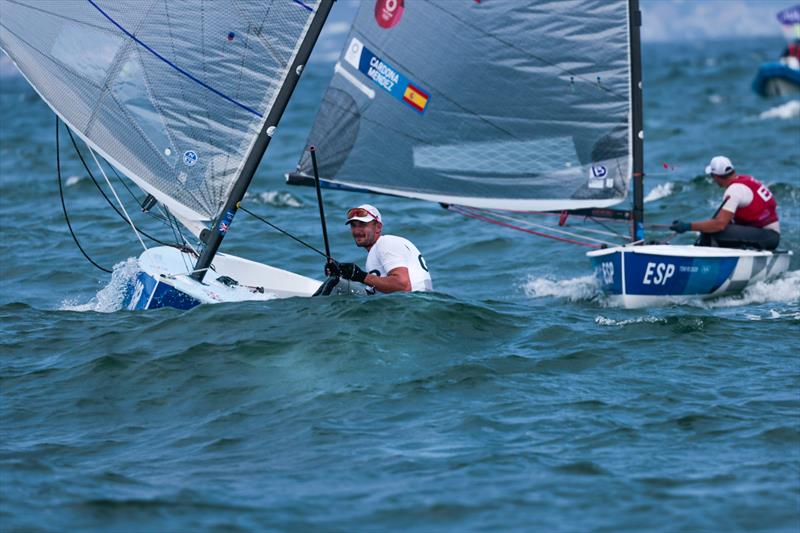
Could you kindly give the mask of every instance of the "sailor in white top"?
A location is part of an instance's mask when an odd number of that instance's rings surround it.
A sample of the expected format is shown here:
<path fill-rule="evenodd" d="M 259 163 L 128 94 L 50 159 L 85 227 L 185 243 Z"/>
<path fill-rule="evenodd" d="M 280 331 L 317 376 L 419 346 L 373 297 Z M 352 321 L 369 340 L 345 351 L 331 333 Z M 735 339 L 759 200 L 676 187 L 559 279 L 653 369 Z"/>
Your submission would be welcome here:
<path fill-rule="evenodd" d="M 351 225 L 351 232 L 357 246 L 365 248 L 369 252 L 366 263 L 367 273 L 353 263 L 337 263 L 329 264 L 327 269 L 332 273 L 338 273 L 341 277 L 368 285 L 367 291 L 372 293 L 376 290 L 383 293 L 417 291 L 432 291 L 432 281 L 425 260 L 415 245 L 405 238 L 391 235 L 381 235 L 382 227 L 382 218 L 377 208 L 367 203 L 347 211 L 347 224 Z"/>

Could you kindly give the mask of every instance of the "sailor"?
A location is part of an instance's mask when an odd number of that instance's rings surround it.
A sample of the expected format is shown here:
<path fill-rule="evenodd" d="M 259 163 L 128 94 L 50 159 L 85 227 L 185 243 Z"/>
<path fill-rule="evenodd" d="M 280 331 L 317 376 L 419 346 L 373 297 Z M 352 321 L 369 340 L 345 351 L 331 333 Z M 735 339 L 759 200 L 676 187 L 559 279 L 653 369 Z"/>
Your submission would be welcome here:
<path fill-rule="evenodd" d="M 715 156 L 705 170 L 718 186 L 725 189 L 723 202 L 713 219 L 697 222 L 688 222 L 674 221 L 670 229 L 679 233 L 690 231 L 698 231 L 702 233 L 697 244 L 701 246 L 715 246 L 733 248 L 751 248 L 765 250 L 774 250 L 778 246 L 780 238 L 780 230 L 776 201 L 769 189 L 751 176 L 737 174 L 730 160 L 724 156 Z"/>
<path fill-rule="evenodd" d="M 780 62 L 789 67 L 795 69 L 800 69 L 800 39 L 795 39 L 794 41 L 788 44 L 781 55 Z"/>
<path fill-rule="evenodd" d="M 425 260 L 414 244 L 402 237 L 390 235 L 382 235 L 382 218 L 378 209 L 367 203 L 346 211 L 347 221 L 356 245 L 367 250 L 366 272 L 354 263 L 341 263 L 331 262 L 326 265 L 326 275 L 338 275 L 343 278 L 365 284 L 369 293 L 377 291 L 384 293 L 432 290 L 432 282 Z"/>

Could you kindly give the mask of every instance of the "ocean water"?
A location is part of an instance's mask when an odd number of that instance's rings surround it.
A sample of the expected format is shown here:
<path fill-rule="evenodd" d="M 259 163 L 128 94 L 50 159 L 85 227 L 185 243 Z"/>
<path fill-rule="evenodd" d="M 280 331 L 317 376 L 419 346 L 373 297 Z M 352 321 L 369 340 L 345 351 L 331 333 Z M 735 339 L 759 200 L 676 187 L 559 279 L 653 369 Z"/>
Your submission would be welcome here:
<path fill-rule="evenodd" d="M 779 200 L 784 247 L 796 251 L 790 270 L 782 278 L 754 286 L 741 296 L 634 311 L 611 307 L 598 292 L 583 249 L 473 221 L 429 203 L 328 191 L 325 195 L 333 253 L 342 260 L 365 261 L 342 224 L 345 208 L 368 200 L 383 210 L 386 232 L 410 237 L 427 257 L 437 293 L 280 300 L 141 312 L 120 311 L 121 291 L 142 249 L 127 226 L 106 206 L 62 138 L 65 200 L 73 226 L 86 251 L 101 265 L 116 268 L 113 277 L 93 268 L 74 246 L 64 222 L 55 174 L 54 116 L 22 79 L 3 69 L 0 97 L 0 258 L 0 531 L 17 531 L 790 531 L 800 530 L 800 102 L 796 98 L 761 100 L 748 87 L 758 65 L 781 51 L 780 39 L 644 46 L 647 222 L 659 224 L 710 217 L 722 192 L 701 174 L 706 161 L 719 152 L 730 156 L 739 169 L 768 183 Z M 295 166 L 332 68 L 328 58 L 311 62 L 244 204 L 318 247 L 322 247 L 314 190 L 284 186 L 281 174 Z M 322 258 L 240 212 L 223 250 L 321 279 Z M 170 234 L 137 212 L 137 221 L 157 236 Z"/>

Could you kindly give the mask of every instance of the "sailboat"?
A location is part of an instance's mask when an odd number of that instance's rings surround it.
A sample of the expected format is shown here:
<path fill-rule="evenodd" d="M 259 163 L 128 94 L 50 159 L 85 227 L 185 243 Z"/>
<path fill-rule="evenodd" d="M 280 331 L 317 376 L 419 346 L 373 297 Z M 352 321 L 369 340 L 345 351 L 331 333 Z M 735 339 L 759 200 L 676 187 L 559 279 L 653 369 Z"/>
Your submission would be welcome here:
<path fill-rule="evenodd" d="M 518 223 L 521 213 L 556 212 L 563 223 L 570 215 L 627 220 L 631 235 L 619 246 L 589 240 L 588 255 L 599 283 L 612 302 L 627 307 L 657 305 L 688 297 L 712 297 L 740 292 L 748 285 L 786 271 L 791 253 L 644 243 L 643 134 L 640 38 L 641 17 L 637 0 L 587 0 L 567 2 L 488 2 L 466 1 L 428 2 L 381 0 L 361 4 L 307 143 L 320 149 L 319 166 L 323 187 L 406 197 L 440 203 L 444 207 L 476 219 L 539 234 L 542 226 Z M 310 160 L 305 154 L 287 178 L 289 184 L 311 185 Z M 631 211 L 611 208 L 626 199 L 631 186 L 633 199 Z"/>
<path fill-rule="evenodd" d="M 203 303 L 314 295 L 321 282 L 284 270 L 218 252 L 329 13 L 334 0 L 239 0 L 235 2 L 143 2 L 139 0 L 3 0 L 0 6 L 0 46 L 52 111 L 86 144 L 104 176 L 98 157 L 104 159 L 147 194 L 147 205 L 159 205 L 170 218 L 176 219 L 196 240 L 194 245 L 187 239 L 179 246 L 146 247 L 138 262 L 140 271 L 128 288 L 124 305 L 130 309 L 149 309 L 168 306 L 184 309 Z"/>
<path fill-rule="evenodd" d="M 787 41 L 787 47 L 783 55 L 779 60 L 767 62 L 761 65 L 752 83 L 752 89 L 761 96 L 766 97 L 790 95 L 800 93 L 800 3 L 777 13 L 776 18 L 781 25 Z"/>

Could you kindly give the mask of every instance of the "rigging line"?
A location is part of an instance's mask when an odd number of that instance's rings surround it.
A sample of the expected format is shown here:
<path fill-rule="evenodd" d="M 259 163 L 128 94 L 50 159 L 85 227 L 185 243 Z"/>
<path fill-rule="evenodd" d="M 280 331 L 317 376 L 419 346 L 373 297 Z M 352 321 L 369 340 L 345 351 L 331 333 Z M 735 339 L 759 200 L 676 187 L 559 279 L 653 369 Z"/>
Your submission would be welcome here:
<path fill-rule="evenodd" d="M 145 251 L 148 249 L 141 237 L 138 230 L 127 212 L 124 206 L 99 162 L 93 150 L 89 146 L 89 150 L 96 164 L 111 190 L 124 214 L 132 228 L 137 238 L 143 247 Z"/>
<path fill-rule="evenodd" d="M 315 247 L 307 243 L 282 229 L 263 218 L 249 210 L 239 204 L 237 207 L 243 211 L 247 213 L 287 236 L 291 238 L 310 249 L 323 256 L 324 257 L 329 258 L 326 254 Z"/>
<path fill-rule="evenodd" d="M 475 213 L 471 213 L 456 206 L 451 205 L 447 208 L 464 216 L 504 227 L 547 238 L 591 248 L 598 249 L 603 248 L 599 245 L 577 241 L 543 233 L 510 224 L 497 220 L 492 219 Z"/>
<path fill-rule="evenodd" d="M 611 245 L 615 245 L 611 243 L 576 233 L 558 229 L 543 225 L 537 224 L 531 222 L 495 212 L 489 212 L 492 216 L 527 225 L 529 227 L 535 227 L 557 233 L 574 237 L 577 237 L 602 244 Z"/>
<path fill-rule="evenodd" d="M 93 265 L 97 268 L 107 273 L 112 273 L 112 270 L 106 268 L 100 265 L 91 258 L 83 248 L 74 232 L 70 222 L 65 203 L 63 191 L 61 170 L 60 163 L 60 152 L 59 129 L 59 125 L 60 119 L 56 115 L 56 145 L 57 167 L 57 178 L 61 202 L 63 211 L 67 225 L 74 242 L 85 258 Z"/>
<path fill-rule="evenodd" d="M 580 228 L 584 231 L 613 236 L 626 240 L 630 240 L 632 238 L 628 236 L 615 231 L 615 230 L 604 223 L 591 216 L 586 217 L 586 219 L 590 220 L 594 223 L 608 230 L 604 232 L 604 231 L 588 228 Z"/>
<path fill-rule="evenodd" d="M 212 87 L 170 61 L 132 34 L 109 15 L 92 0 L 87 0 L 91 5 L 115 26 L 129 37 L 156 57 L 175 70 L 195 82 L 228 101 L 241 108 L 261 118 L 262 114 L 248 106 L 237 101 L 218 90 Z"/>
<path fill-rule="evenodd" d="M 567 224 L 560 227 L 566 227 L 573 228 L 573 230 L 583 232 L 596 234 L 619 238 L 629 240 L 631 237 L 616 232 L 609 228 L 608 227 L 609 231 L 580 226 L 578 226 Z M 601 225 L 603 225 L 589 217 L 586 218 L 591 221 Z"/>
<path fill-rule="evenodd" d="M 135 194 L 126 183 L 119 174 L 116 169 L 113 165 L 109 164 L 109 165 L 116 177 L 118 181 L 128 192 L 131 197 L 137 204 L 141 205 L 142 203 Z"/>
<path fill-rule="evenodd" d="M 95 186 L 112 209 L 124 220 L 124 216 L 108 197 L 102 189 L 88 166 L 79 149 L 69 127 L 66 128 L 75 150 L 85 169 Z M 137 228 L 139 232 L 149 239 L 159 244 L 166 246 L 174 246 L 173 244 L 164 242 L 150 235 L 142 230 Z"/>
<path fill-rule="evenodd" d="M 170 213 L 167 207 L 165 206 L 162 208 L 169 223 L 170 228 L 176 241 L 179 241 L 179 235 L 182 240 L 184 235 L 180 234 L 179 228 L 176 233 L 176 228 L 177 222 L 173 225 L 173 220 L 174 216 L 170 218 Z M 192 270 L 193 266 L 188 260 L 185 254 L 181 253 L 180 255 L 186 269 L 188 271 Z M 186 244 L 185 238 L 182 243 Z"/>

